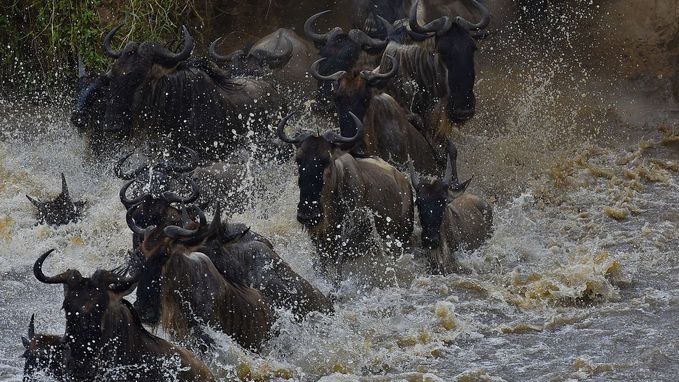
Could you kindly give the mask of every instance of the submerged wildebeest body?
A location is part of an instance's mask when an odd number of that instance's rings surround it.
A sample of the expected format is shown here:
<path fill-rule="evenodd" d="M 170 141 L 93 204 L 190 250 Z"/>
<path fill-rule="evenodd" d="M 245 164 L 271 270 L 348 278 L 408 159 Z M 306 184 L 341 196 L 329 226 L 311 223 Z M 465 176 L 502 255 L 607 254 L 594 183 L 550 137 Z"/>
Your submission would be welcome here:
<path fill-rule="evenodd" d="M 415 168 L 419 171 L 429 174 L 438 174 L 444 166 L 437 158 L 437 149 L 443 149 L 434 145 L 416 128 L 409 121 L 404 110 L 390 95 L 380 91 L 398 71 L 398 61 L 391 57 L 391 69 L 386 73 L 379 73 L 379 67 L 373 71 L 366 71 L 347 73 L 342 71 L 326 76 L 318 73 L 316 63 L 312 68 L 312 74 L 319 79 L 338 81 L 332 94 L 338 117 L 341 136 L 355 136 L 356 127 L 349 113 L 352 113 L 362 120 L 364 130 L 363 139 L 351 151 L 352 155 L 375 155 L 405 170 L 405 165 L 409 158 L 414 158 Z"/>
<path fill-rule="evenodd" d="M 197 339 L 201 348 L 212 342 L 203 332 L 202 325 L 208 325 L 229 335 L 243 347 L 257 351 L 269 336 L 274 319 L 273 310 L 258 290 L 247 285 L 241 276 L 232 270 L 223 274 L 219 272 L 212 261 L 205 253 L 199 252 L 202 243 L 184 239 L 181 234 L 186 232 L 197 233 L 184 227 L 169 226 L 162 229 L 154 229 L 146 237 L 141 247 L 140 260 L 143 264 L 139 273 L 140 281 L 137 290 L 137 307 L 141 310 L 143 319 L 149 323 L 159 324 L 176 338 L 184 340 Z M 205 226 L 204 216 L 201 212 L 201 226 Z M 187 217 L 182 218 L 184 225 L 190 224 Z"/>
<path fill-rule="evenodd" d="M 82 91 L 78 99 L 78 107 L 72 119 L 78 122 L 80 129 L 88 132 L 94 141 L 105 139 L 111 134 L 118 138 L 125 135 L 163 147 L 164 143 L 187 146 L 199 151 L 203 157 L 215 158 L 229 151 L 232 144 L 241 141 L 252 130 L 255 139 L 263 140 L 274 133 L 266 130 L 267 119 L 275 116 L 282 106 L 282 102 L 273 86 L 265 81 L 252 78 L 233 78 L 208 60 L 189 60 L 193 46 L 193 40 L 187 30 L 183 28 L 184 45 L 180 53 L 174 53 L 156 43 L 146 42 L 139 44 L 130 41 L 121 51 L 114 51 L 110 46 L 110 41 L 120 27 L 116 27 L 106 37 L 104 43 L 107 55 L 116 59 L 108 74 L 99 79 L 98 83 L 107 85 L 107 91 L 100 90 L 93 84 Z M 94 98 L 102 96 L 106 99 L 103 116 L 91 116 L 101 112 L 101 102 Z M 86 122 L 97 122 L 87 127 Z M 263 128 L 254 129 L 255 125 Z"/>
<path fill-rule="evenodd" d="M 379 158 L 356 158 L 347 152 L 362 139 L 363 131 L 361 122 L 355 115 L 351 115 L 357 127 L 354 137 L 343 137 L 330 131 L 318 136 L 308 133 L 290 137 L 283 131 L 290 115 L 281 121 L 278 128 L 278 135 L 282 141 L 293 144 L 297 147 L 296 160 L 298 168 L 298 182 L 300 190 L 300 198 L 297 209 L 297 220 L 305 226 L 320 253 L 323 268 L 334 262 L 337 266 L 337 274 L 340 278 L 344 255 L 363 253 L 372 228 L 369 223 L 348 234 L 342 230 L 352 223 L 357 223 L 357 214 L 370 214 L 374 219 L 374 224 L 378 234 L 383 238 L 403 243 L 408 242 L 413 229 L 413 215 L 412 192 L 408 181 L 398 170 Z"/>
<path fill-rule="evenodd" d="M 259 76 L 270 77 L 275 84 L 288 91 L 288 96 L 294 96 L 299 97 L 298 91 L 306 93 L 311 91 L 315 88 L 308 76 L 308 69 L 318 57 L 315 47 L 309 41 L 305 40 L 292 30 L 285 28 L 281 28 L 262 38 L 253 44 L 224 56 L 217 53 L 216 47 L 219 40 L 215 40 L 210 47 L 210 58 L 216 62 L 222 63 L 223 67 L 233 75 L 246 76 Z"/>
<path fill-rule="evenodd" d="M 388 64 L 390 56 L 395 57 L 399 63 L 399 72 L 396 79 L 388 85 L 386 91 L 390 94 L 402 105 L 420 117 L 428 134 L 433 135 L 438 134 L 442 122 L 447 121 L 461 123 L 471 118 L 475 111 L 474 83 L 475 79 L 474 54 L 477 48 L 470 31 L 479 30 L 486 27 L 491 19 L 486 8 L 475 0 L 471 1 L 481 14 L 481 21 L 474 25 L 460 17 L 453 18 L 446 16 L 435 20 L 423 26 L 419 25 L 417 12 L 419 0 L 412 5 L 409 22 L 411 38 L 418 40 L 426 39 L 420 43 L 406 43 L 402 41 L 391 41 L 385 50 L 380 65 Z"/>
<path fill-rule="evenodd" d="M 86 203 L 83 201 L 73 201 L 70 195 L 64 174 L 61 173 L 62 186 L 60 194 L 53 201 L 42 202 L 26 194 L 26 196 L 33 206 L 36 207 L 38 214 L 38 222 L 50 225 L 64 225 L 79 220 Z"/>
<path fill-rule="evenodd" d="M 422 246 L 427 249 L 432 273 L 446 274 L 457 269 L 454 253 L 460 249 L 477 249 L 492 233 L 492 207 L 484 200 L 474 195 L 464 192 L 472 179 L 460 184 L 458 180 L 456 167 L 457 151 L 455 147 L 451 145 L 445 175 L 430 182 L 421 181 L 411 164 L 410 171 L 411 179 L 416 195 L 416 204 L 418 208 L 422 232 Z"/>
<path fill-rule="evenodd" d="M 42 264 L 54 250 L 50 250 L 41 255 L 34 264 L 34 276 L 45 284 L 64 284 L 64 297 L 63 308 L 66 314 L 66 329 L 63 340 L 65 376 L 71 381 L 114 380 L 156 381 L 165 380 L 174 377 L 182 381 L 211 381 L 215 380 L 208 368 L 191 353 L 160 338 L 152 335 L 145 330 L 131 305 L 122 298 L 137 280 L 116 275 L 108 271 L 98 270 L 89 278 L 84 277 L 76 270 L 68 270 L 56 276 L 46 276 L 42 270 Z"/>
<path fill-rule="evenodd" d="M 35 333 L 34 315 L 32 315 L 30 321 L 26 337 L 21 338 L 25 350 L 22 356 L 25 360 L 24 369 L 24 381 L 28 381 L 41 380 L 45 377 L 52 378 L 58 381 L 62 380 L 64 373 L 64 347 L 62 341 L 62 336 L 39 333 Z"/>
<path fill-rule="evenodd" d="M 149 323 L 155 323 L 165 317 L 163 305 L 166 299 L 162 294 L 166 285 L 172 285 L 174 281 L 165 274 L 166 269 L 162 264 L 168 252 L 179 248 L 188 253 L 200 253 L 208 257 L 217 270 L 227 280 L 231 280 L 233 284 L 253 287 L 260 293 L 268 306 L 289 310 L 297 317 L 301 319 L 313 311 L 332 312 L 332 304 L 324 295 L 291 269 L 288 264 L 282 260 L 269 244 L 261 241 L 243 238 L 249 231 L 246 227 L 242 232 L 234 233 L 230 226 L 221 222 L 221 211 L 218 205 L 213 219 L 209 226 L 205 223 L 192 230 L 173 226 L 165 228 L 162 234 L 158 231 L 154 232 L 155 239 L 151 238 L 144 242 L 140 261 L 144 264 L 142 278 L 137 290 L 137 306 L 141 313 L 143 319 Z M 166 240 L 166 247 L 152 247 L 152 241 Z M 238 320 L 235 316 L 229 320 Z"/>

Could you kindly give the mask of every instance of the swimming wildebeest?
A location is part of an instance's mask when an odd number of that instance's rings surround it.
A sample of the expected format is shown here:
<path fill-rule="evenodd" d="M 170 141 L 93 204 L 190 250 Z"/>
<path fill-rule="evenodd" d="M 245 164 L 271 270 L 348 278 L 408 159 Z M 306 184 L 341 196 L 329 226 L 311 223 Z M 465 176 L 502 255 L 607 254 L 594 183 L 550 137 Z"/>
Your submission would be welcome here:
<path fill-rule="evenodd" d="M 191 229 L 170 225 L 161 231 L 156 230 L 144 241 L 141 252 L 137 253 L 137 261 L 143 264 L 141 280 L 137 290 L 137 306 L 145 322 L 155 324 L 164 319 L 167 308 L 163 306 L 168 297 L 162 295 L 168 290 L 172 291 L 174 282 L 166 265 L 176 247 L 188 253 L 200 253 L 208 257 L 220 274 L 235 285 L 246 285 L 255 288 L 262 296 L 267 305 L 278 308 L 287 309 L 301 319 L 313 311 L 330 312 L 333 308 L 331 302 L 326 297 L 292 269 L 270 246 L 261 241 L 242 238 L 249 230 L 234 234 L 227 224 L 222 223 L 219 205 L 217 206 L 213 220 L 209 225 L 201 218 L 201 223 L 196 225 L 187 220 L 188 212 L 184 211 L 183 224 L 193 224 Z M 237 317 L 225 318 L 238 321 Z M 131 226 L 137 230 L 142 228 Z"/>
<path fill-rule="evenodd" d="M 292 113 L 279 123 L 278 134 L 281 140 L 295 145 L 297 149 L 296 156 L 300 197 L 297 209 L 297 220 L 307 228 L 312 239 L 320 253 L 321 266 L 325 268 L 332 263 L 336 264 L 338 278 L 341 277 L 341 267 L 346 253 L 361 253 L 372 229 L 371 225 L 359 227 L 355 232 L 345 233 L 343 228 L 364 219 L 359 218 L 360 214 L 372 214 L 377 232 L 382 238 L 404 243 L 408 242 L 413 229 L 413 214 L 412 191 L 407 179 L 398 170 L 379 158 L 356 158 L 349 153 L 353 146 L 362 141 L 364 131 L 360 120 L 355 115 L 350 114 L 357 128 L 354 137 L 344 137 L 329 130 L 319 137 L 309 132 L 291 136 L 286 135 L 284 128 Z"/>
<path fill-rule="evenodd" d="M 112 39 L 121 26 L 109 31 L 104 41 L 105 54 L 115 60 L 105 79 L 100 79 L 101 86 L 107 83 L 107 91 L 101 90 L 94 84 L 85 88 L 78 97 L 77 116 L 71 118 L 82 125 L 81 130 L 96 137 L 112 133 L 118 136 L 125 135 L 160 146 L 170 143 L 174 147 L 179 145 L 191 147 L 204 157 L 215 158 L 229 152 L 231 145 L 244 139 L 251 130 L 254 134 L 253 139 L 265 141 L 274 132 L 266 129 L 268 119 L 273 117 L 282 108 L 282 102 L 276 91 L 268 82 L 251 78 L 233 78 L 208 60 L 189 60 L 193 47 L 193 40 L 186 28 L 182 27 L 183 45 L 181 51 L 175 53 L 157 43 L 149 42 L 128 42 L 120 52 L 110 47 Z M 103 96 L 105 100 L 104 116 L 88 116 L 88 113 L 101 113 L 100 101 L 94 98 Z M 87 127 L 84 123 L 99 122 Z M 254 126 L 262 127 L 253 131 Z"/>
<path fill-rule="evenodd" d="M 84 207 L 86 203 L 83 201 L 73 201 L 70 195 L 64 174 L 60 173 L 62 182 L 61 192 L 53 201 L 42 202 L 26 194 L 27 199 L 36 207 L 38 214 L 38 222 L 50 225 L 62 225 L 79 220 L 81 216 Z"/>
<path fill-rule="evenodd" d="M 52 378 L 58 381 L 62 380 L 64 375 L 64 347 L 62 341 L 62 336 L 39 333 L 35 333 L 34 315 L 32 315 L 30 321 L 27 333 L 27 337 L 21 337 L 25 350 L 22 356 L 25 360 L 23 381 L 28 381 L 41 380 L 45 377 Z"/>
<path fill-rule="evenodd" d="M 411 181 L 416 194 L 416 204 L 418 208 L 422 232 L 422 246 L 428 250 L 429 259 L 432 272 L 442 274 L 446 274 L 457 269 L 454 254 L 457 250 L 464 248 L 469 249 L 478 248 L 492 232 L 492 207 L 484 200 L 474 195 L 464 192 L 472 179 L 460 184 L 458 180 L 456 167 L 457 149 L 451 144 L 449 148 L 449 156 L 444 176 L 429 182 L 423 181 L 410 163 L 410 171 Z"/>
<path fill-rule="evenodd" d="M 47 284 L 63 284 L 64 288 L 63 308 L 66 314 L 66 329 L 62 343 L 64 347 L 64 364 L 66 377 L 71 381 L 114 380 L 159 381 L 175 377 L 182 381 L 214 381 L 212 374 L 202 362 L 184 348 L 172 344 L 147 332 L 142 325 L 132 305 L 122 298 L 137 281 L 133 278 L 120 276 L 108 271 L 98 270 L 89 278 L 83 276 L 76 270 L 69 269 L 55 276 L 46 276 L 42 270 L 43 261 L 54 251 L 50 250 L 40 256 L 36 261 L 33 269 L 35 277 L 40 281 Z"/>
<path fill-rule="evenodd" d="M 477 48 L 471 32 L 480 30 L 486 27 L 490 21 L 490 16 L 486 8 L 475 0 L 470 0 L 481 15 L 481 20 L 474 24 L 459 16 L 455 18 L 444 16 L 421 26 L 418 21 L 418 8 L 419 0 L 412 5 L 408 24 L 411 37 L 416 40 L 426 39 L 422 42 L 406 43 L 402 41 L 391 41 L 385 50 L 380 65 L 388 64 L 390 55 L 399 61 L 400 66 L 397 78 L 388 85 L 386 92 L 393 96 L 400 104 L 408 107 L 423 120 L 428 133 L 433 134 L 439 133 L 439 124 L 445 121 L 460 123 L 469 119 L 474 115 L 476 101 L 474 91 L 475 72 L 474 63 L 474 54 Z"/>
<path fill-rule="evenodd" d="M 333 99 L 337 113 L 342 136 L 355 136 L 357 127 L 353 122 L 350 112 L 362 120 L 364 130 L 363 139 L 352 150 L 352 155 L 375 155 L 404 170 L 409 157 L 414 159 L 415 169 L 428 174 L 437 174 L 442 171 L 445 160 L 438 160 L 436 150 L 443 151 L 443 148 L 434 146 L 421 132 L 410 123 L 403 108 L 389 95 L 381 91 L 398 72 L 398 61 L 391 56 L 391 66 L 388 72 L 380 73 L 379 67 L 373 71 L 349 72 L 341 71 L 328 75 L 323 75 L 318 72 L 318 62 L 313 65 L 311 71 L 314 77 L 320 80 L 337 82 L 333 91 Z"/>

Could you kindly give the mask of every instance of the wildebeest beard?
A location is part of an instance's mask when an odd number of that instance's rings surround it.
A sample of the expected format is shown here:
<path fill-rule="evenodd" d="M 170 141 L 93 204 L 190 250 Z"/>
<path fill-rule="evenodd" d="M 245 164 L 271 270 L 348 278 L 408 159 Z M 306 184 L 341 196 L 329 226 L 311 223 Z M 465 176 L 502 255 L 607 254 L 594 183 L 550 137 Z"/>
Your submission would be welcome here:
<path fill-rule="evenodd" d="M 105 291 L 98 293 L 91 293 L 98 288 L 90 279 L 73 279 L 65 288 L 65 296 L 63 308 L 66 312 L 66 329 L 64 338 L 66 370 L 68 375 L 76 380 L 87 380 L 93 377 L 97 371 L 93 364 L 100 352 L 101 340 L 101 322 L 108 303 L 108 297 Z"/>
<path fill-rule="evenodd" d="M 321 197 L 323 186 L 323 179 L 324 171 L 329 163 L 322 163 L 318 158 L 315 158 L 298 163 L 299 177 L 300 200 L 298 204 L 297 215 L 297 220 L 304 225 L 308 227 L 312 227 L 318 225 L 324 218 L 323 209 L 321 203 Z"/>
<path fill-rule="evenodd" d="M 447 203 L 445 195 L 441 197 L 434 195 L 429 196 L 429 191 L 422 190 L 419 192 L 423 195 L 417 197 L 416 202 L 418 207 L 422 229 L 422 246 L 429 249 L 435 249 L 439 247 L 440 243 L 440 231 L 443 218 Z M 426 185 L 421 188 L 427 188 Z"/>
<path fill-rule="evenodd" d="M 474 84 L 475 78 L 474 53 L 477 49 L 474 41 L 469 32 L 455 23 L 448 32 L 437 40 L 436 44 L 439 54 L 447 69 L 448 83 L 448 103 L 447 108 L 448 118 L 454 122 L 464 122 L 473 116 L 475 111 L 475 105 Z"/>

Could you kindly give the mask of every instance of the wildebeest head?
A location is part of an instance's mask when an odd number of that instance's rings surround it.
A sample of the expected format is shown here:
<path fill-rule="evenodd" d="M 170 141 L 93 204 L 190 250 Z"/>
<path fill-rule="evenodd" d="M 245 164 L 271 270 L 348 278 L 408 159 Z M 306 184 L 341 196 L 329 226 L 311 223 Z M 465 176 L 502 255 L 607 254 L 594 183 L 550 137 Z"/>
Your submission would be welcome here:
<path fill-rule="evenodd" d="M 133 118 L 133 105 L 136 92 L 140 87 L 152 74 L 153 69 L 157 67 L 163 70 L 171 69 L 181 62 L 186 60 L 190 57 L 193 47 L 193 40 L 186 27 L 182 27 L 183 40 L 184 44 L 182 51 L 178 53 L 174 53 L 158 43 L 150 42 L 137 43 L 129 41 L 121 51 L 115 51 L 110 47 L 111 40 L 122 24 L 109 32 L 103 41 L 106 55 L 116 60 L 109 71 L 110 85 L 110 93 L 106 105 L 104 117 L 104 129 L 111 131 L 129 131 Z"/>
<path fill-rule="evenodd" d="M 423 182 L 415 171 L 411 160 L 409 163 L 409 170 L 412 184 L 416 194 L 416 202 L 419 212 L 422 231 L 422 246 L 429 249 L 437 249 L 440 245 L 440 232 L 445 211 L 449 202 L 456 197 L 463 193 L 471 181 L 470 179 L 459 185 L 457 174 L 456 165 L 456 159 L 457 153 L 454 148 L 449 154 L 446 168 L 444 176 L 436 179 L 430 182 Z"/>
<path fill-rule="evenodd" d="M 61 343 L 61 336 L 40 334 L 35 333 L 34 316 L 32 314 L 27 333 L 27 337 L 21 337 L 23 346 L 25 350 L 22 356 L 25 360 L 23 382 L 38 380 L 37 373 L 55 378 L 61 380 L 63 372 L 63 347 Z"/>
<path fill-rule="evenodd" d="M 212 42 L 209 48 L 209 54 L 211 59 L 226 66 L 232 75 L 262 75 L 267 68 L 272 69 L 277 69 L 285 66 L 292 57 L 293 53 L 293 44 L 286 29 L 280 29 L 275 32 L 265 37 L 254 44 L 249 44 L 243 49 L 238 50 L 228 55 L 220 55 L 217 51 L 217 46 L 221 38 Z"/>
<path fill-rule="evenodd" d="M 100 74 L 88 74 L 81 57 L 78 57 L 78 79 L 76 87 L 77 94 L 76 103 L 70 118 L 73 125 L 77 128 L 79 133 L 84 134 L 90 139 L 90 145 L 95 153 L 100 153 L 105 149 L 101 129 L 100 129 L 106 108 L 106 100 L 110 90 L 110 86 L 109 76 Z"/>
<path fill-rule="evenodd" d="M 119 160 L 114 168 L 116 175 L 120 178 L 128 181 L 121 189 L 119 194 L 121 202 L 127 210 L 126 218 L 129 226 L 133 232 L 133 248 L 138 248 L 145 235 L 149 232 L 148 227 L 163 227 L 169 224 L 176 224 L 179 220 L 180 213 L 171 203 L 193 203 L 200 195 L 199 188 L 192 179 L 185 174 L 195 169 L 198 164 L 198 154 L 190 149 L 184 148 L 189 155 L 189 159 L 185 164 L 173 159 L 163 159 L 150 164 L 145 164 L 127 172 L 122 171 L 123 164 L 132 154 L 127 155 Z M 184 183 L 189 185 L 191 192 L 188 196 L 181 196 L 169 190 L 170 182 L 176 177 L 177 183 Z M 141 194 L 133 199 L 128 197 L 128 191 L 135 182 L 143 185 Z"/>
<path fill-rule="evenodd" d="M 64 299 L 62 307 L 66 314 L 66 329 L 63 341 L 65 349 L 65 364 L 67 375 L 77 380 L 91 380 L 95 371 L 91 367 L 91 360 L 100 354 L 102 345 L 101 340 L 103 329 L 102 320 L 110 302 L 120 300 L 136 283 L 136 277 L 126 277 L 117 275 L 110 271 L 98 270 L 89 278 L 84 277 L 76 270 L 69 269 L 55 276 L 48 276 L 43 273 L 42 268 L 43 262 L 55 250 L 52 249 L 41 255 L 36 261 L 33 268 L 34 275 L 40 281 L 47 284 L 64 284 Z"/>
<path fill-rule="evenodd" d="M 372 38 L 362 31 L 354 28 L 347 33 L 337 26 L 327 33 L 321 34 L 314 31 L 312 27 L 317 18 L 331 11 L 327 10 L 311 16 L 305 23 L 304 28 L 306 35 L 313 40 L 316 45 L 320 50 L 319 53 L 320 57 L 326 59 L 318 63 L 318 71 L 324 73 L 333 73 L 341 71 L 350 71 L 357 62 L 362 51 L 372 54 L 378 54 L 384 50 L 389 42 L 382 40 Z M 330 80 L 319 80 L 317 96 L 317 103 L 321 109 L 326 109 L 331 99 L 331 93 L 333 82 Z"/>
<path fill-rule="evenodd" d="M 419 0 L 413 3 L 410 13 L 409 22 L 410 29 L 416 33 L 428 35 L 435 38 L 436 50 L 447 69 L 449 97 L 447 111 L 449 120 L 453 122 L 463 122 L 471 118 L 475 112 L 475 106 L 474 83 L 475 79 L 474 54 L 477 48 L 474 40 L 470 32 L 485 28 L 490 23 L 490 15 L 487 9 L 476 0 L 471 0 L 472 4 L 476 7 L 481 15 L 481 19 L 477 24 L 473 24 L 459 16 L 452 18 L 445 16 L 435 20 L 423 26 L 419 25 L 417 18 L 417 11 Z"/>
<path fill-rule="evenodd" d="M 219 236 L 222 226 L 220 208 L 218 204 L 212 222 L 208 225 L 205 216 L 200 208 L 194 206 L 191 210 L 198 219 L 198 223 L 190 218 L 191 214 L 187 208 L 182 208 L 181 222 L 177 222 L 177 225 L 168 225 L 163 228 L 155 228 L 147 234 L 139 250 L 134 251 L 131 256 L 131 261 L 139 274 L 139 281 L 136 292 L 137 298 L 134 305 L 144 323 L 154 325 L 160 321 L 161 307 L 160 295 L 163 283 L 169 281 L 164 278 L 164 268 L 170 258 L 177 250 L 189 253 L 198 248 L 207 240 Z"/>
<path fill-rule="evenodd" d="M 73 201 L 70 195 L 64 174 L 61 173 L 62 186 L 60 194 L 52 201 L 42 202 L 26 194 L 27 199 L 38 209 L 38 222 L 52 225 L 64 225 L 79 219 L 86 202 L 80 201 Z"/>
<path fill-rule="evenodd" d="M 337 83 L 333 92 L 333 100 L 338 114 L 340 131 L 343 136 L 352 136 L 356 134 L 356 127 L 349 113 L 350 111 L 362 121 L 368 108 L 373 95 L 373 88 L 381 89 L 386 86 L 389 80 L 395 76 L 398 72 L 399 66 L 398 62 L 393 56 L 389 56 L 392 65 L 390 70 L 386 73 L 380 73 L 380 67 L 372 71 L 364 70 L 359 73 L 353 72 L 351 77 L 344 71 L 340 71 L 326 76 L 319 73 L 319 65 L 326 59 L 320 59 L 313 64 L 311 70 L 311 74 L 320 81 L 333 81 Z"/>
<path fill-rule="evenodd" d="M 330 130 L 319 136 L 308 132 L 289 137 L 284 131 L 285 125 L 294 113 L 287 116 L 279 123 L 277 131 L 279 138 L 284 142 L 293 144 L 298 148 L 295 159 L 298 167 L 298 183 L 300 190 L 300 198 L 297 210 L 297 220 L 307 227 L 316 226 L 324 220 L 324 212 L 321 198 L 324 185 L 332 175 L 329 169 L 336 158 L 352 148 L 356 143 L 361 141 L 363 137 L 363 127 L 361 121 L 354 114 L 349 112 L 356 126 L 356 134 L 351 137 L 345 137 Z"/>

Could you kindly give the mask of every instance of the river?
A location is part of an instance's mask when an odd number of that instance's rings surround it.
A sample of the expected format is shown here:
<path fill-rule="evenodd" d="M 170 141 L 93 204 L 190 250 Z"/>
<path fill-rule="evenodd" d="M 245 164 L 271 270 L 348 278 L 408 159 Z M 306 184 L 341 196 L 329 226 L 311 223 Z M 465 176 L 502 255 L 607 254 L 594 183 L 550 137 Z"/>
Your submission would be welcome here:
<path fill-rule="evenodd" d="M 276 326 L 278 335 L 266 343 L 261 355 L 245 352 L 227 337 L 211 331 L 218 345 L 202 358 L 221 379 L 328 381 L 560 381 L 583 380 L 670 381 L 679 379 L 679 106 L 663 78 L 624 78 L 615 73 L 591 69 L 568 48 L 533 50 L 529 44 L 492 42 L 479 43 L 476 117 L 455 134 L 460 156 L 460 177 L 475 176 L 469 191 L 494 203 L 494 234 L 479 250 L 457 254 L 460 264 L 469 272 L 431 277 L 413 249 L 405 249 L 399 258 L 357 264 L 339 290 L 335 314 L 313 316 L 301 324 L 287 312 L 281 312 Z M 101 162 L 90 156 L 81 137 L 70 124 L 68 101 L 26 106 L 0 99 L 0 380 L 19 381 L 22 375 L 21 340 L 34 313 L 38 332 L 63 333 L 62 288 L 38 283 L 30 269 L 38 255 L 51 247 L 58 249 L 45 266 L 47 274 L 74 267 L 84 274 L 122 264 L 131 238 L 117 194 L 123 182 L 113 176 L 110 162 Z M 266 165 L 256 176 L 269 186 L 266 192 L 257 194 L 245 211 L 228 218 L 246 223 L 272 241 L 276 250 L 295 270 L 327 294 L 332 285 L 312 269 L 313 244 L 294 217 L 298 194 L 295 166 L 291 163 Z M 42 198 L 59 193 L 59 173 L 64 171 L 74 198 L 88 201 L 83 220 L 60 227 L 37 225 L 33 210 L 24 193 Z M 381 280 L 377 283 L 365 283 L 366 272 Z"/>

